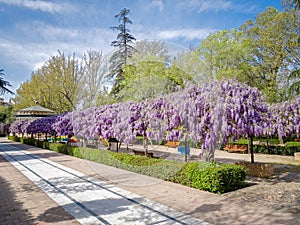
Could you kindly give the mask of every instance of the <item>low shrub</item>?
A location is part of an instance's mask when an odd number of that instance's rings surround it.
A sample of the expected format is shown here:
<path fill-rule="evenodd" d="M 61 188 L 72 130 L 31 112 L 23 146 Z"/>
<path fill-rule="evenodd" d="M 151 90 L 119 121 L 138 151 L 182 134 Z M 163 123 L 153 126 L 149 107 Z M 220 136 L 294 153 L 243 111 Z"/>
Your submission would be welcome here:
<path fill-rule="evenodd" d="M 68 146 L 67 149 L 68 155 L 69 155 L 79 158 L 83 158 L 83 156 L 79 148 L 74 146 Z"/>
<path fill-rule="evenodd" d="M 295 142 L 287 142 L 284 146 L 274 145 L 270 145 L 268 146 L 269 150 L 265 145 L 254 145 L 253 148 L 255 153 L 268 154 L 284 155 L 293 156 L 295 152 L 299 152 L 300 150 L 300 145 Z"/>
<path fill-rule="evenodd" d="M 242 187 L 244 183 L 246 176 L 246 171 L 245 167 L 239 165 L 227 164 L 206 163 L 194 162 L 190 162 L 185 165 L 177 174 L 170 179 L 171 181 L 196 188 L 202 190 L 220 194 L 238 189 Z"/>
<path fill-rule="evenodd" d="M 22 144 L 25 144 L 34 146 L 35 144 L 35 139 L 31 138 L 21 138 L 20 141 Z"/>
<path fill-rule="evenodd" d="M 300 151 L 300 142 L 286 142 L 285 145 L 285 147 L 297 147 L 297 150 Z"/>
<path fill-rule="evenodd" d="M 44 141 L 33 139 L 35 138 L 21 138 L 20 141 L 21 143 L 33 146 L 35 146 L 40 148 L 49 149 L 49 143 Z"/>
<path fill-rule="evenodd" d="M 6 137 L 8 135 L 5 133 L 0 133 L 0 137 Z"/>
<path fill-rule="evenodd" d="M 21 138 L 17 136 L 8 136 L 8 139 L 12 141 L 19 142 L 21 141 Z"/>
<path fill-rule="evenodd" d="M 94 149 L 86 148 L 80 148 L 77 152 L 80 156 L 82 158 L 100 163 L 110 166 L 123 169 L 142 174 L 162 179 L 167 180 L 170 176 L 174 175 L 178 171 L 179 171 L 184 164 L 183 162 L 170 161 L 162 159 L 148 158 L 144 156 L 138 156 L 121 153 L 112 152 L 105 150 Z"/>
<path fill-rule="evenodd" d="M 64 154 L 68 154 L 68 150 L 67 147 L 69 147 L 65 144 L 55 143 L 51 143 L 47 144 L 49 145 L 49 150 L 50 150 L 60 153 Z"/>

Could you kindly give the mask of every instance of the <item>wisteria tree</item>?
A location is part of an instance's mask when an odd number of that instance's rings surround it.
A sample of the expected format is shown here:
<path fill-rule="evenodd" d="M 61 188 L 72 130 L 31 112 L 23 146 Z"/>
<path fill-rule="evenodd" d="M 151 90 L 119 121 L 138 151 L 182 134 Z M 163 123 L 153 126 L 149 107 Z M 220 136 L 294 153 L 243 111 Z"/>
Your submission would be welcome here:
<path fill-rule="evenodd" d="M 66 135 L 70 136 L 74 135 L 73 123 L 72 121 L 73 117 L 73 113 L 71 112 L 67 112 L 56 116 L 56 120 L 55 121 L 52 125 L 52 129 L 56 132 L 57 135 Z"/>
<path fill-rule="evenodd" d="M 263 102 L 262 94 L 256 89 L 232 80 L 222 80 L 224 81 L 208 83 L 203 86 L 190 86 L 181 92 L 170 96 L 168 99 L 175 105 L 179 111 L 181 126 L 178 127 L 184 131 L 179 133 L 177 139 L 181 138 L 182 134 L 186 135 L 196 143 L 201 143 L 201 157 L 204 153 L 205 160 L 213 160 L 215 150 L 217 145 L 226 144 L 229 138 L 251 137 L 261 135 L 264 118 L 267 108 Z M 251 161 L 254 161 L 253 156 Z"/>
<path fill-rule="evenodd" d="M 288 101 L 280 103 L 272 104 L 269 107 L 269 111 L 271 115 L 271 120 L 268 127 L 271 132 L 270 135 L 278 135 L 281 144 L 283 144 L 283 137 L 294 136 L 298 138 L 300 137 L 300 96 L 299 96 L 293 100 Z"/>
<path fill-rule="evenodd" d="M 205 160 L 213 162 L 215 150 L 230 139 L 234 140 L 243 137 L 249 138 L 251 154 L 251 162 L 254 162 L 253 145 L 252 147 L 253 137 L 278 135 L 280 138 L 288 136 L 300 137 L 300 97 L 288 102 L 274 104 L 267 106 L 263 96 L 257 88 L 253 88 L 233 80 L 223 80 L 207 83 L 202 86 L 191 85 L 185 84 L 186 88 L 182 91 L 170 94 L 162 98 L 151 99 L 141 102 L 128 102 L 102 106 L 97 108 L 94 107 L 79 111 L 70 112 L 55 116 L 39 119 L 32 122 L 26 121 L 17 121 L 10 127 L 10 132 L 22 134 L 27 133 L 33 134 L 40 133 L 45 133 L 63 135 L 74 135 L 85 140 L 90 139 L 94 140 L 115 138 L 121 143 L 133 143 L 138 135 L 144 136 L 144 149 L 147 153 L 147 139 L 159 141 L 163 139 L 177 141 L 190 139 L 196 144 L 201 144 L 200 156 Z"/>

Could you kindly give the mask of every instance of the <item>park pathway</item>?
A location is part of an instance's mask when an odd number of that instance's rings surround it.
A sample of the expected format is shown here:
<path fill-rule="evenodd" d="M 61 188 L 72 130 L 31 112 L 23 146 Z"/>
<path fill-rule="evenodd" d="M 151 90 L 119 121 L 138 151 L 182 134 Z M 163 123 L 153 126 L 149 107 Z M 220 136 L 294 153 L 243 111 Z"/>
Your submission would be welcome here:
<path fill-rule="evenodd" d="M 170 208 L 127 191 L 106 182 L 89 177 L 82 173 L 46 159 L 8 144 L 1 143 L 0 146 L 2 156 L 21 172 L 70 214 L 81 224 L 196 224 L 203 225 L 207 223 L 199 219 L 195 218 L 174 210 Z"/>
<path fill-rule="evenodd" d="M 299 215 L 282 210 L 275 210 L 254 202 L 248 203 L 238 199 L 229 199 L 225 196 L 202 191 L 154 178 L 85 160 L 57 153 L 36 147 L 10 141 L 4 138 L 0 138 L 0 225 L 45 225 L 53 224 L 57 225 L 82 224 L 195 224 L 236 225 L 248 224 L 255 225 L 277 225 L 281 224 L 294 225 L 299 225 Z M 53 201 L 53 197 L 58 198 Z"/>

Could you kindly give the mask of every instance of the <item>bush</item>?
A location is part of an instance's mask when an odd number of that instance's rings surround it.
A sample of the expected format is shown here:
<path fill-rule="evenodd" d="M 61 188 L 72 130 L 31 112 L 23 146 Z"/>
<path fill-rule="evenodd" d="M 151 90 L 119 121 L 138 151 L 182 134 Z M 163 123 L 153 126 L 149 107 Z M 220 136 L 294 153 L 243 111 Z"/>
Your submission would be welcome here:
<path fill-rule="evenodd" d="M 49 143 L 44 141 L 37 140 L 33 138 L 21 138 L 20 141 L 21 143 L 33 146 L 35 146 L 40 148 L 49 149 Z"/>
<path fill-rule="evenodd" d="M 8 135 L 5 133 L 0 133 L 0 137 L 6 137 Z"/>
<path fill-rule="evenodd" d="M 245 167 L 237 165 L 229 164 L 203 163 L 196 162 L 192 162 L 186 164 L 176 175 L 171 178 L 171 182 L 172 181 L 196 188 L 202 190 L 220 194 L 231 191 L 241 188 L 246 177 L 246 171 Z"/>
<path fill-rule="evenodd" d="M 22 141 L 20 140 L 22 139 L 16 136 L 9 136 L 8 139 L 12 141 L 18 142 Z"/>
<path fill-rule="evenodd" d="M 269 145 L 268 148 L 270 149 L 267 149 L 266 144 L 265 146 L 266 140 L 266 138 L 254 138 L 254 141 L 259 141 L 264 144 L 254 145 L 253 146 L 254 152 L 256 153 L 267 154 L 286 155 L 293 156 L 295 152 L 300 152 L 300 142 L 286 142 L 284 146 L 279 145 L 279 139 L 277 138 L 270 138 L 268 141 Z M 248 140 L 246 139 L 240 139 L 234 142 L 236 145 L 237 144 L 248 144 Z M 232 141 L 228 143 L 233 143 Z M 286 140 L 288 140 L 287 137 Z"/>
<path fill-rule="evenodd" d="M 21 138 L 20 141 L 22 144 L 25 144 L 34 146 L 35 144 L 35 139 L 31 138 Z"/>
<path fill-rule="evenodd" d="M 284 146 L 274 145 L 268 145 L 269 151 L 265 145 L 254 145 L 253 148 L 255 153 L 267 154 L 286 155 L 293 156 L 295 152 L 299 152 L 300 150 L 300 144 L 299 144 L 296 142 L 287 142 Z"/>
<path fill-rule="evenodd" d="M 286 142 L 285 145 L 285 147 L 297 147 L 297 150 L 300 151 L 300 142 Z"/>
<path fill-rule="evenodd" d="M 67 147 L 69 147 L 65 144 L 57 143 L 51 143 L 47 144 L 49 145 L 49 150 L 50 150 L 60 153 L 64 154 L 68 154 L 68 150 Z"/>

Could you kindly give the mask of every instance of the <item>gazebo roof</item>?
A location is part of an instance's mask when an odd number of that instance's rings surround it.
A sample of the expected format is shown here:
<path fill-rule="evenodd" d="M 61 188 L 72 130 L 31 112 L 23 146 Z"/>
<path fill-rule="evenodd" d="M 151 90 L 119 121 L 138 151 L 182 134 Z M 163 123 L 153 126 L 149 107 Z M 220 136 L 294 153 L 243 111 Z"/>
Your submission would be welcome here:
<path fill-rule="evenodd" d="M 24 112 L 29 113 L 27 112 L 46 113 L 51 113 L 55 114 L 55 112 L 54 111 L 43 107 L 38 105 L 33 106 L 28 108 L 26 108 L 19 110 L 19 112 L 23 112 L 24 114 Z"/>
<path fill-rule="evenodd" d="M 16 117 L 20 119 L 27 119 L 40 118 L 45 117 L 52 116 L 56 114 L 53 110 L 48 109 L 38 105 L 36 105 L 31 107 L 22 109 L 17 112 Z"/>

